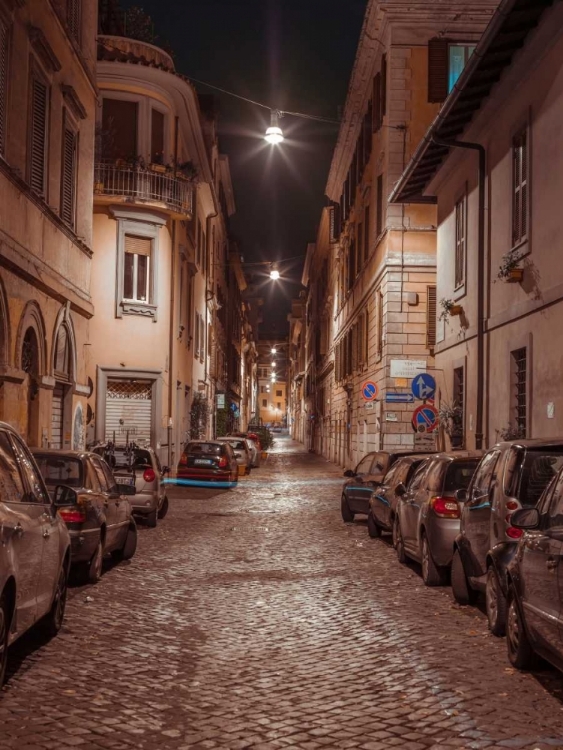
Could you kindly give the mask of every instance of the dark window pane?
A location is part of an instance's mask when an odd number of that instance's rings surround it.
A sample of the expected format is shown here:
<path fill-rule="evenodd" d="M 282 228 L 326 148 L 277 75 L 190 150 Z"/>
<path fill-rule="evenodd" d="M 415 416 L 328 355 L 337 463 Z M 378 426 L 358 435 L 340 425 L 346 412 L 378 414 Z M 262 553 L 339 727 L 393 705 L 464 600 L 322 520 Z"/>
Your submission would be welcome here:
<path fill-rule="evenodd" d="M 20 476 L 13 451 L 6 432 L 0 431 L 0 495 L 4 502 L 20 502 L 24 494 L 23 484 Z"/>
<path fill-rule="evenodd" d="M 54 487 L 59 484 L 68 486 L 78 488 L 83 486 L 82 471 L 82 465 L 79 460 L 65 457 L 58 457 L 42 454 L 35 454 L 35 458 L 41 473 L 46 483 L 50 487 Z"/>
<path fill-rule="evenodd" d="M 102 136 L 101 141 L 102 155 L 103 159 L 114 160 L 120 158 L 126 159 L 137 155 L 137 103 L 133 102 L 110 99 L 103 99 Z"/>
<path fill-rule="evenodd" d="M 135 256 L 129 253 L 125 253 L 124 260 L 124 290 L 123 294 L 125 299 L 133 299 L 133 285 L 134 263 Z"/>
<path fill-rule="evenodd" d="M 137 256 L 137 299 L 143 301 L 148 301 L 148 289 L 147 291 L 148 283 L 148 256 Z"/>
<path fill-rule="evenodd" d="M 160 164 L 165 163 L 164 152 L 164 114 L 154 109 L 152 110 L 151 125 L 151 162 Z"/>
<path fill-rule="evenodd" d="M 444 492 L 452 492 L 458 489 L 467 489 L 474 473 L 479 463 L 479 458 L 466 461 L 456 461 L 451 463 L 447 470 L 444 488 Z"/>

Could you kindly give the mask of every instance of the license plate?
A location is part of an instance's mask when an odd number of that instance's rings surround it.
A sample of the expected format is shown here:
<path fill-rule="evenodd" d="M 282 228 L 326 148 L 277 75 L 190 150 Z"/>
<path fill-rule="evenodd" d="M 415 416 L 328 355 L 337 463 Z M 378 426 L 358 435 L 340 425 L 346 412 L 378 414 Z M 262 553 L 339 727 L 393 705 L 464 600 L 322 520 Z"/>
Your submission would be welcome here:
<path fill-rule="evenodd" d="M 116 479 L 118 484 L 121 484 L 134 486 L 135 484 L 135 478 L 131 476 L 117 476 Z"/>
<path fill-rule="evenodd" d="M 213 461 L 209 459 L 195 459 L 194 462 L 195 465 L 203 465 L 207 466 L 212 465 Z"/>

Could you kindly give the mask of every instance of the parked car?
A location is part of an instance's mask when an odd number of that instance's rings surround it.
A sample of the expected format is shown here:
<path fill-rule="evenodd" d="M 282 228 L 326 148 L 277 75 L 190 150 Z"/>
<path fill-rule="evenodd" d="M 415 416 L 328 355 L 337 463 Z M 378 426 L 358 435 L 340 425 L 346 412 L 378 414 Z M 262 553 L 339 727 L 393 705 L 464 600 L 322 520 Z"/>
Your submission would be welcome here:
<path fill-rule="evenodd" d="M 344 485 L 341 498 L 341 512 L 344 522 L 352 522 L 356 513 L 368 514 L 370 506 L 369 502 L 373 490 L 381 484 L 389 468 L 402 456 L 413 455 L 414 451 L 391 452 L 385 451 L 369 452 L 359 463 L 355 469 L 346 470 L 343 475 L 349 479 Z"/>
<path fill-rule="evenodd" d="M 233 484 L 238 482 L 238 472 L 237 455 L 228 442 L 210 441 L 190 441 L 185 446 L 177 467 L 177 478 L 207 482 L 225 482 Z"/>
<path fill-rule="evenodd" d="M 109 552 L 116 560 L 129 559 L 135 554 L 137 540 L 137 529 L 127 497 L 135 495 L 136 489 L 130 484 L 118 484 L 106 462 L 96 454 L 87 452 L 65 451 L 34 449 L 33 454 L 51 497 L 59 485 L 72 488 L 74 492 L 68 498 L 68 503 L 63 504 L 64 496 L 59 499 L 58 514 L 68 526 L 71 542 L 72 564 L 80 570 L 88 582 L 96 583 L 101 576 L 104 556 Z"/>
<path fill-rule="evenodd" d="M 413 454 L 399 457 L 385 475 L 381 484 L 372 491 L 369 501 L 368 524 L 368 532 L 371 538 L 379 537 L 382 531 L 393 532 L 394 520 L 398 501 L 398 497 L 395 490 L 401 484 L 407 487 L 416 470 L 429 454 Z"/>
<path fill-rule="evenodd" d="M 242 468 L 242 472 L 239 467 L 239 472 L 245 475 L 250 475 L 252 464 L 252 460 L 251 451 L 248 442 L 245 438 L 237 437 L 221 437 L 216 438 L 217 442 L 227 443 L 234 449 L 238 466 Z"/>
<path fill-rule="evenodd" d="M 39 621 L 43 630 L 51 637 L 58 632 L 63 622 L 67 592 L 67 581 L 70 564 L 70 538 L 66 525 L 57 513 L 57 501 L 65 488 L 55 488 L 54 500 L 50 498 L 37 466 L 27 446 L 9 425 L 0 422 L 0 663 L 0 686 L 5 676 L 8 646 Z"/>
<path fill-rule="evenodd" d="M 539 654 L 563 672 L 563 633 L 561 617 L 563 602 L 563 468 L 558 473 L 544 493 L 537 507 L 519 509 L 512 514 L 511 523 L 514 528 L 524 532 L 518 543 L 514 557 L 508 568 L 507 648 L 509 660 L 514 667 L 525 669 L 534 666 L 534 653 Z"/>
<path fill-rule="evenodd" d="M 479 591 L 485 593 L 489 626 L 493 635 L 504 635 L 507 609 L 507 567 L 514 555 L 521 532 L 511 524 L 512 514 L 519 509 L 535 506 L 544 490 L 563 464 L 563 439 L 555 440 L 517 440 L 499 443 L 489 450 L 482 459 L 465 494 L 459 534 L 455 541 L 452 565 L 452 588 L 455 599 L 461 604 L 473 603 Z"/>
<path fill-rule="evenodd" d="M 399 498 L 395 517 L 394 532 L 395 545 L 399 561 L 405 563 L 407 556 L 421 563 L 423 582 L 429 586 L 445 585 L 453 555 L 454 541 L 460 531 L 461 503 L 456 497 L 456 492 L 467 488 L 482 454 L 476 452 L 436 453 L 421 463 L 408 486 L 398 485 L 395 491 Z"/>
<path fill-rule="evenodd" d="M 245 439 L 247 447 L 250 453 L 251 461 L 251 468 L 259 468 L 261 461 L 261 449 L 258 436 L 254 433 L 246 433 L 238 432 L 226 437 L 236 437 Z"/>
<path fill-rule="evenodd" d="M 133 514 L 144 519 L 149 527 L 154 528 L 157 524 L 157 519 L 163 519 L 168 512 L 169 502 L 166 493 L 165 476 L 169 471 L 169 467 L 162 466 L 157 454 L 151 447 L 139 447 L 135 443 L 123 444 L 106 443 L 95 447 L 94 452 L 103 457 L 112 470 L 117 482 L 130 485 L 135 487 L 136 492 L 129 498 Z"/>

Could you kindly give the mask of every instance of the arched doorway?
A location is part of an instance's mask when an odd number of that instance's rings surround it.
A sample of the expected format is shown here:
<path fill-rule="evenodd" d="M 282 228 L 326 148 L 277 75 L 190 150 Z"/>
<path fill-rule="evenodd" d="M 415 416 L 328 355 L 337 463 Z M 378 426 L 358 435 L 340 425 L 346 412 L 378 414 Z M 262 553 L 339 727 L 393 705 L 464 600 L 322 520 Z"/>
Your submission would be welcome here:
<path fill-rule="evenodd" d="M 26 441 L 32 446 L 36 441 L 37 429 L 39 414 L 39 403 L 38 399 L 39 391 L 38 382 L 40 367 L 39 345 L 36 332 L 33 327 L 28 327 L 23 337 L 21 355 L 21 367 L 27 376 L 26 390 L 27 408 Z"/>
<path fill-rule="evenodd" d="M 52 398 L 51 419 L 51 433 L 50 448 L 61 449 L 70 441 L 70 433 L 67 440 L 65 436 L 65 429 L 69 422 L 68 412 L 71 406 L 68 402 L 71 392 L 72 374 L 73 376 L 71 338 L 67 327 L 65 323 L 59 326 L 55 343 L 53 361 L 53 371 L 55 382 Z"/>

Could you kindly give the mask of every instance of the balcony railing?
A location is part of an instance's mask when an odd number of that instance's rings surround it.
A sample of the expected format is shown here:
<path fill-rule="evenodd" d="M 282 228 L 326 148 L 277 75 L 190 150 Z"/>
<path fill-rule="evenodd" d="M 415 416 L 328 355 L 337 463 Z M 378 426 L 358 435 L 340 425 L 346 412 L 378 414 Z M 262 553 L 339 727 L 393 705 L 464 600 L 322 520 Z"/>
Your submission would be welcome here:
<path fill-rule="evenodd" d="M 171 172 L 162 173 L 146 168 L 126 168 L 111 164 L 96 163 L 94 173 L 94 195 L 121 198 L 128 202 L 160 204 L 175 214 L 182 216 L 191 216 L 193 208 L 193 184 Z"/>

